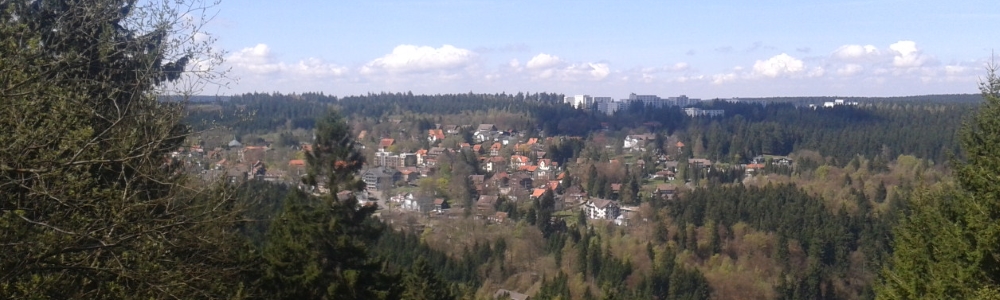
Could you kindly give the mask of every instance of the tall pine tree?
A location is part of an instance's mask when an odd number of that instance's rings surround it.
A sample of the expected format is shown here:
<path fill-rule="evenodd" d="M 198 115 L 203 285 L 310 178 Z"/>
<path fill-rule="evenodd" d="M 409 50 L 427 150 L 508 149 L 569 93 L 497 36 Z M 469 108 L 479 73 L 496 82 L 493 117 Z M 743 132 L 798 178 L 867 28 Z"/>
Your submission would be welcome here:
<path fill-rule="evenodd" d="M 380 263 L 368 255 L 368 248 L 379 236 L 383 228 L 380 222 L 371 218 L 376 206 L 360 206 L 354 197 L 337 197 L 340 191 L 360 192 L 364 184 L 353 175 L 361 168 L 363 159 L 356 149 L 348 127 L 337 112 L 331 112 L 317 123 L 316 139 L 311 152 L 307 154 L 308 174 L 302 181 L 315 190 L 317 194 L 308 194 L 302 191 L 292 192 L 286 199 L 283 212 L 274 220 L 269 232 L 263 254 L 264 262 L 261 294 L 266 298 L 295 299 L 397 299 L 401 289 L 395 284 L 397 278 L 384 274 Z"/>
<path fill-rule="evenodd" d="M 989 64 L 987 76 L 980 86 L 984 100 L 977 115 L 959 132 L 965 161 L 957 162 L 957 176 L 961 188 L 947 187 L 940 191 L 923 191 L 916 193 L 910 203 L 910 214 L 904 218 L 895 230 L 894 252 L 888 267 L 884 270 L 877 291 L 877 299 L 996 299 L 1000 298 L 1000 207 L 1000 119 L 1000 79 L 996 75 L 997 65 Z"/>

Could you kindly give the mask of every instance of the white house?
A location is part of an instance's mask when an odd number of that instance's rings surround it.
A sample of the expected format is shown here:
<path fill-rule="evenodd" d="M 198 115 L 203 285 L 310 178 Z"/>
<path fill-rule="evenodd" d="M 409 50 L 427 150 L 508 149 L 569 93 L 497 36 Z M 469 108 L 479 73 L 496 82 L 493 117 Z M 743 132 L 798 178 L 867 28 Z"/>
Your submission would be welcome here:
<path fill-rule="evenodd" d="M 621 215 L 621 209 L 617 202 L 611 200 L 601 199 L 592 199 L 587 202 L 584 208 L 591 219 L 603 219 L 612 220 Z"/>
<path fill-rule="evenodd" d="M 627 150 L 644 150 L 647 142 L 651 140 L 655 140 L 656 136 L 653 134 L 635 134 L 631 135 L 627 135 L 624 140 L 623 144 L 623 148 Z"/>
<path fill-rule="evenodd" d="M 407 196 L 402 199 L 402 203 L 401 208 L 405 210 L 417 212 L 431 212 L 434 208 L 434 203 L 432 198 L 426 197 L 414 196 L 411 194 L 407 194 Z"/>

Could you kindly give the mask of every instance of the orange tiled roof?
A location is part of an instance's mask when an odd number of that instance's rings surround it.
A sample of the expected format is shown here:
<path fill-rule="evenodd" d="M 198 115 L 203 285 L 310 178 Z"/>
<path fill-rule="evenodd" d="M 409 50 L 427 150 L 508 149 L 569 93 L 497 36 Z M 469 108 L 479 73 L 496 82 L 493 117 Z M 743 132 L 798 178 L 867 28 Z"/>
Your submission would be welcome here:
<path fill-rule="evenodd" d="M 392 146 L 394 142 L 394 139 L 389 138 L 385 138 L 380 141 L 379 147 L 384 148 L 386 148 Z"/>
<path fill-rule="evenodd" d="M 445 138 L 444 131 L 441 129 L 429 129 L 429 135 L 434 137 L 437 139 L 443 139 Z"/>

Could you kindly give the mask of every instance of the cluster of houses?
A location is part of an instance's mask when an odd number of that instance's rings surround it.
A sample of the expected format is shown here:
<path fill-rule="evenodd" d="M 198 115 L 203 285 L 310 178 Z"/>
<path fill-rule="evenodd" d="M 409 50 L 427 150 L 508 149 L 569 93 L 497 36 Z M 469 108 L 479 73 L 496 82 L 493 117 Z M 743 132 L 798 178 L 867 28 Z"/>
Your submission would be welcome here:
<path fill-rule="evenodd" d="M 496 210 L 498 200 L 503 197 L 512 201 L 529 200 L 540 197 L 551 191 L 556 198 L 556 210 L 581 209 L 589 218 L 612 220 L 619 224 L 626 225 L 630 209 L 613 200 L 590 197 L 578 187 L 562 186 L 566 174 L 563 166 L 548 157 L 546 145 L 557 138 L 526 138 L 514 132 L 498 130 L 493 124 L 480 124 L 473 133 L 473 143 L 461 143 L 454 147 L 441 147 L 441 141 L 452 135 L 462 134 L 459 126 L 445 125 L 428 130 L 427 137 L 431 147 L 414 151 L 396 151 L 395 140 L 388 138 L 379 140 L 373 160 L 358 174 L 367 186 L 358 199 L 366 200 L 370 192 L 385 192 L 400 186 L 415 186 L 422 177 L 434 176 L 438 168 L 438 161 L 444 154 L 471 153 L 478 157 L 479 166 L 487 175 L 470 175 L 474 217 L 498 223 L 506 222 L 508 215 Z M 234 139 L 224 148 L 220 147 L 210 150 L 195 146 L 180 148 L 170 154 L 172 159 L 182 161 L 197 174 L 209 180 L 223 176 L 232 181 L 252 179 L 294 182 L 305 173 L 306 161 L 299 159 L 289 160 L 286 170 L 270 170 L 263 162 L 271 149 L 268 145 L 246 146 Z M 405 194 L 388 197 L 402 210 L 426 213 L 448 213 L 451 205 L 443 198 Z M 647 145 L 658 138 L 653 134 L 632 134 L 625 137 L 623 144 L 625 151 L 647 151 Z M 743 166 L 749 175 L 763 168 L 766 163 L 791 166 L 792 160 L 786 157 L 767 157 L 759 156 Z M 676 177 L 677 161 L 666 161 L 663 169 L 651 177 L 672 181 Z M 677 194 L 674 184 L 664 183 L 656 186 L 654 196 L 672 199 Z M 688 159 L 691 168 L 712 168 L 710 159 Z M 302 151 L 310 151 L 310 145 L 302 143 Z M 671 147 L 683 148 L 684 144 L 678 141 Z M 612 189 L 620 188 L 621 184 L 612 184 Z"/>
<path fill-rule="evenodd" d="M 553 142 L 553 138 L 526 138 L 515 133 L 500 131 L 492 124 L 482 124 L 475 128 L 473 135 L 473 143 L 462 143 L 452 148 L 440 147 L 440 142 L 451 135 L 460 134 L 458 126 L 440 125 L 428 131 L 427 137 L 431 147 L 410 152 L 394 152 L 395 140 L 387 138 L 380 140 L 372 165 L 361 171 L 361 178 L 366 184 L 366 191 L 384 192 L 399 186 L 414 186 L 420 178 L 434 175 L 441 155 L 466 151 L 475 154 L 482 170 L 489 175 L 470 175 L 469 181 L 472 185 L 474 206 L 471 210 L 475 217 L 497 223 L 503 223 L 508 219 L 507 212 L 496 211 L 497 203 L 501 197 L 514 201 L 529 200 L 544 196 L 546 192 L 552 192 L 556 199 L 556 210 L 583 209 L 590 218 L 613 220 L 620 224 L 624 223 L 623 209 L 617 201 L 591 198 L 575 187 L 566 187 L 561 184 L 565 174 L 564 168 L 547 156 L 545 143 Z M 397 204 L 403 210 L 425 213 L 448 213 L 449 206 L 445 199 L 411 194 L 390 196 L 389 201 Z M 626 141 L 628 147 L 642 148 L 646 141 L 655 139 L 654 135 L 632 135 L 633 142 Z M 673 193 L 673 186 L 662 188 L 664 195 Z"/>
<path fill-rule="evenodd" d="M 223 147 L 217 147 L 208 151 L 198 144 L 187 147 L 181 147 L 169 153 L 169 159 L 184 165 L 188 173 L 196 174 L 206 181 L 211 181 L 222 177 L 231 182 L 244 181 L 248 179 L 256 179 L 270 181 L 290 180 L 285 171 L 268 169 L 264 162 L 268 153 L 271 149 L 267 144 L 255 146 L 244 146 L 239 140 L 234 139 Z"/>

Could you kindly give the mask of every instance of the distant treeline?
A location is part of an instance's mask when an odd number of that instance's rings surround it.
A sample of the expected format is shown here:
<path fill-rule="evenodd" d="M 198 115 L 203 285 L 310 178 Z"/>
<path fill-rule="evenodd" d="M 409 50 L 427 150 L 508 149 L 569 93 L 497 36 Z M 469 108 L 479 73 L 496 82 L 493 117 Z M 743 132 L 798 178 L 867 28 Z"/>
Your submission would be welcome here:
<path fill-rule="evenodd" d="M 977 104 L 983 101 L 982 95 L 977 93 L 975 94 L 952 94 L 930 95 L 903 96 L 893 97 L 843 97 L 829 96 L 795 97 L 769 97 L 747 98 L 736 98 L 742 101 L 772 103 L 789 103 L 801 106 L 807 106 L 810 104 L 820 105 L 825 102 L 832 102 L 838 99 L 844 100 L 847 102 L 870 103 L 895 102 L 920 103 L 972 103 Z"/>
<path fill-rule="evenodd" d="M 724 117 L 687 117 L 679 107 L 645 107 L 640 102 L 624 108 L 613 115 L 587 110 L 575 109 L 561 102 L 563 95 L 546 93 L 414 95 L 410 93 L 385 93 L 339 98 L 318 93 L 284 95 L 280 94 L 252 93 L 190 105 L 188 123 L 199 129 L 222 125 L 240 133 L 258 133 L 313 128 L 316 118 L 332 107 L 351 119 L 363 119 L 384 122 L 402 115 L 425 116 L 401 121 L 421 122 L 420 127 L 429 127 L 442 116 L 472 113 L 502 112 L 526 115 L 528 122 L 522 127 L 546 136 L 565 135 L 586 137 L 599 131 L 626 132 L 643 127 L 667 136 L 677 133 L 696 155 L 724 162 L 745 162 L 755 156 L 764 154 L 785 155 L 797 150 L 815 150 L 843 165 L 858 155 L 891 159 L 901 154 L 908 154 L 941 162 L 957 152 L 954 136 L 964 118 L 977 107 L 981 99 L 980 95 L 948 95 L 883 98 L 842 98 L 848 101 L 860 102 L 859 106 L 840 106 L 833 108 L 811 108 L 799 104 L 832 101 L 834 97 L 768 98 L 743 99 L 739 102 L 705 101 L 697 106 L 725 110 Z"/>

